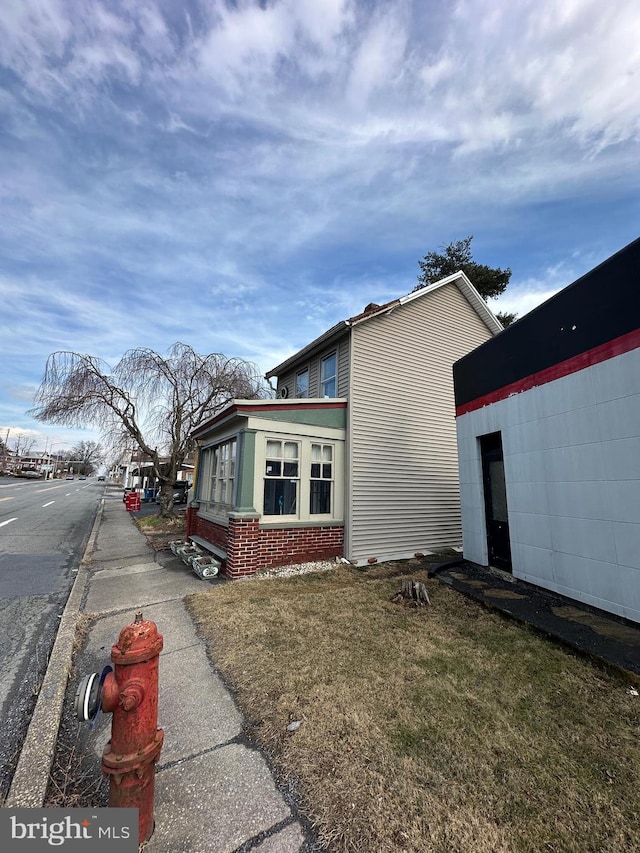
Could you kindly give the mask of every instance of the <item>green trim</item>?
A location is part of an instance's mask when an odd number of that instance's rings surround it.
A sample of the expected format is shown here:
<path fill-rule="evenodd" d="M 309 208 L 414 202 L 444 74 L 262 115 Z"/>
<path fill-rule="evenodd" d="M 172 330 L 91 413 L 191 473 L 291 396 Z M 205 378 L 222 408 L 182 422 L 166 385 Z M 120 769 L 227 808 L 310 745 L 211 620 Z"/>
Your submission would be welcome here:
<path fill-rule="evenodd" d="M 239 435 L 239 450 L 236 461 L 238 468 L 236 473 L 237 485 L 235 512 L 257 513 L 254 507 L 254 480 L 255 468 L 256 430 L 242 430 Z"/>
<path fill-rule="evenodd" d="M 328 407 L 311 409 L 263 411 L 252 413 L 252 417 L 280 422 L 284 422 L 336 428 L 346 428 L 346 407 Z"/>

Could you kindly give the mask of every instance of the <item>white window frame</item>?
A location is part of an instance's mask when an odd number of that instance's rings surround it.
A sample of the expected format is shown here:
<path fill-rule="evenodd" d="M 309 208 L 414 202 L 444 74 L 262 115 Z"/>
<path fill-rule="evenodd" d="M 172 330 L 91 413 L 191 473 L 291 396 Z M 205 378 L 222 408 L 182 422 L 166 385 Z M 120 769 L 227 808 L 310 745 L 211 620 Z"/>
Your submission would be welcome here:
<path fill-rule="evenodd" d="M 321 392 L 320 396 L 324 398 L 335 398 L 337 395 L 337 378 L 338 360 L 337 351 L 334 351 L 321 359 L 320 372 L 320 384 Z M 330 375 L 325 375 L 325 369 L 328 362 L 333 359 L 334 363 L 334 372 Z M 331 395 L 326 393 L 325 386 L 330 383 L 333 383 L 333 387 L 334 393 Z"/>
<path fill-rule="evenodd" d="M 267 483 L 287 482 L 295 484 L 295 496 L 294 511 L 290 513 L 281 512 L 272 514 L 268 517 L 287 518 L 298 518 L 300 509 L 300 464 L 301 449 L 299 441 L 291 437 L 287 438 L 267 437 L 265 447 L 265 461 L 263 475 L 263 490 L 262 511 L 264 515 L 264 505 Z M 279 451 L 277 455 L 269 450 L 269 445 L 279 445 Z M 285 469 L 287 465 L 291 466 L 295 465 L 295 472 L 286 473 Z M 287 446 L 295 448 L 295 455 L 287 455 Z M 271 469 L 277 467 L 277 473 Z"/>
<path fill-rule="evenodd" d="M 234 436 L 204 448 L 200 452 L 200 462 L 201 470 L 198 480 L 200 485 L 199 490 L 198 500 L 203 506 L 205 513 L 225 517 L 233 509 L 235 501 L 235 484 L 238 456 L 238 437 Z M 224 491 L 224 500 L 221 499 Z"/>
<path fill-rule="evenodd" d="M 297 372 L 295 379 L 295 398 L 309 398 L 309 386 L 310 372 L 308 367 L 303 370 Z M 304 393 L 301 393 L 301 391 L 299 383 L 299 379 L 302 375 L 306 377 L 306 387 L 303 389 Z"/>
<path fill-rule="evenodd" d="M 332 515 L 334 506 L 335 484 L 335 462 L 336 448 L 333 442 L 326 441 L 322 442 L 318 441 L 311 441 L 310 446 L 310 454 L 308 471 L 309 487 L 309 516 L 313 519 L 328 517 L 329 519 Z M 312 512 L 312 482 L 329 483 L 329 504 L 330 508 L 328 513 Z M 314 447 L 319 448 L 320 454 L 319 460 L 314 459 Z M 330 450 L 330 459 L 326 462 L 324 458 L 325 450 Z M 314 477 L 314 467 L 316 464 L 319 468 L 318 474 Z M 331 466 L 327 477 L 327 466 Z"/>
<path fill-rule="evenodd" d="M 254 505 L 261 515 L 261 523 L 266 525 L 289 524 L 297 526 L 332 523 L 340 524 L 344 523 L 344 439 L 336 438 L 335 434 L 319 435 L 315 432 L 288 434 L 284 432 L 272 433 L 264 431 L 257 437 L 254 482 Z M 289 514 L 264 514 L 264 506 L 267 454 L 267 444 L 268 440 L 290 441 L 297 442 L 299 446 L 296 512 Z M 332 447 L 332 468 L 331 513 L 310 513 L 312 448 L 312 444 Z"/>

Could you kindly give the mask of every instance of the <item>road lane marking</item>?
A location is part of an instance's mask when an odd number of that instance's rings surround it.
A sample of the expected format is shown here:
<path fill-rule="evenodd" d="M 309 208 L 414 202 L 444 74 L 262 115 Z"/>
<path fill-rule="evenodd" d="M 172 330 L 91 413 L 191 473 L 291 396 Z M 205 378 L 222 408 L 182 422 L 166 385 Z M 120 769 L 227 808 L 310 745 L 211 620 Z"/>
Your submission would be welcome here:
<path fill-rule="evenodd" d="M 0 527 L 2 527 L 18 519 L 16 518 L 18 517 L 13 517 L 15 518 L 11 518 L 5 521 L 0 523 Z"/>
<path fill-rule="evenodd" d="M 12 496 L 6 496 L 8 497 L 4 497 L 0 498 L 0 502 L 13 499 L 15 498 Z"/>
<path fill-rule="evenodd" d="M 49 506 L 56 502 L 54 501 L 49 501 L 49 502 L 42 505 L 42 508 L 48 507 Z"/>
<path fill-rule="evenodd" d="M 47 487 L 40 489 L 36 490 L 36 493 L 40 493 L 54 489 L 62 488 L 64 486 L 60 485 L 56 485 L 56 486 Z"/>

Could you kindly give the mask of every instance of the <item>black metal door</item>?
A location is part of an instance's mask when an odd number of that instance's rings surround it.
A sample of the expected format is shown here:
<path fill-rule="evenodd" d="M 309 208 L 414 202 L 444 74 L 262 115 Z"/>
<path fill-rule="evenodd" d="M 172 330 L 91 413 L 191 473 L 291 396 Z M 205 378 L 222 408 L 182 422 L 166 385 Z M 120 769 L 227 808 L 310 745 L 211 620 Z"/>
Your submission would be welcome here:
<path fill-rule="evenodd" d="M 507 571 L 512 571 L 506 489 L 501 432 L 480 437 L 483 475 L 489 564 Z"/>

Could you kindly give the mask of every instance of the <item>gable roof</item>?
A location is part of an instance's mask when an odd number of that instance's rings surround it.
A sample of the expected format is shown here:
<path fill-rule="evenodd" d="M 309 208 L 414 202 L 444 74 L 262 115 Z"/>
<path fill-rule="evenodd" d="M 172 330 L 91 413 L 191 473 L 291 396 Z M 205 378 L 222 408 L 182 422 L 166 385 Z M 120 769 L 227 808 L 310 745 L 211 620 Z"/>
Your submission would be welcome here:
<path fill-rule="evenodd" d="M 454 284 L 460 291 L 493 334 L 497 334 L 504 329 L 464 272 L 460 271 L 437 282 L 381 305 L 371 303 L 359 314 L 345 320 L 341 321 L 265 374 L 267 379 L 283 374 L 298 361 L 324 348 L 340 337 L 353 327 L 415 300 L 426 297 L 435 291 L 449 284 Z"/>

